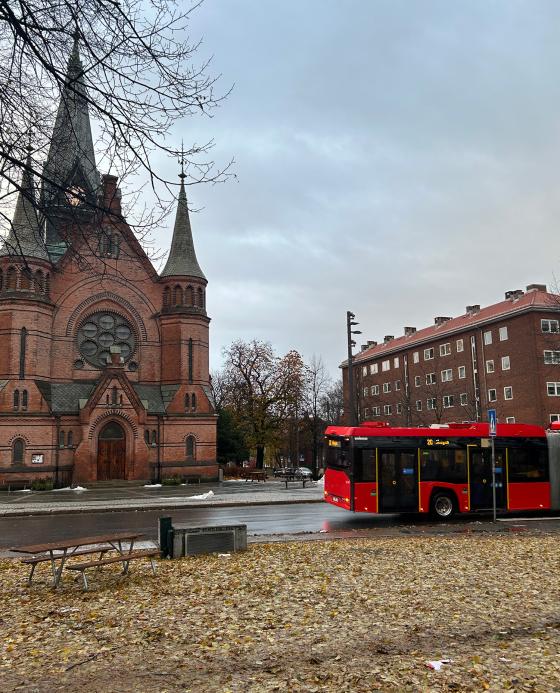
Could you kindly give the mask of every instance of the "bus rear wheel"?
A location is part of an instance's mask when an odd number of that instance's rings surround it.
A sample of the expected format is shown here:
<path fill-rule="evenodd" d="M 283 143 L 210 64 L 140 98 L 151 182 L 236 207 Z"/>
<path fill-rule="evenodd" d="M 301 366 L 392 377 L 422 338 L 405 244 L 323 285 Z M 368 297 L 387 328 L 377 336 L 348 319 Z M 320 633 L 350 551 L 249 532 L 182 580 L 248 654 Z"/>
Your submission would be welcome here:
<path fill-rule="evenodd" d="M 434 495 L 431 502 L 433 516 L 440 520 L 450 519 L 456 513 L 455 501 L 452 495 L 446 492 L 439 492 Z"/>

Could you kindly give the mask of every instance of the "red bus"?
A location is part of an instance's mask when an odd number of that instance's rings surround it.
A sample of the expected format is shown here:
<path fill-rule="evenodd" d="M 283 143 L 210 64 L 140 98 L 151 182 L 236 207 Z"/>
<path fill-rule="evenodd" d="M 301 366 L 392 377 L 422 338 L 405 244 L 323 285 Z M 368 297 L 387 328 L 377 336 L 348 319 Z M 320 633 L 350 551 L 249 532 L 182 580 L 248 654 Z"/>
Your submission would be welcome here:
<path fill-rule="evenodd" d="M 440 519 L 446 519 L 457 513 L 490 510 L 493 504 L 491 454 L 488 423 L 443 424 L 414 428 L 394 427 L 382 422 L 365 422 L 356 427 L 330 426 L 325 431 L 327 455 L 324 488 L 325 501 L 350 511 L 374 513 L 430 512 Z M 552 424 L 550 429 L 524 424 L 498 424 L 495 442 L 496 477 L 496 502 L 499 512 L 560 508 L 560 424 Z"/>

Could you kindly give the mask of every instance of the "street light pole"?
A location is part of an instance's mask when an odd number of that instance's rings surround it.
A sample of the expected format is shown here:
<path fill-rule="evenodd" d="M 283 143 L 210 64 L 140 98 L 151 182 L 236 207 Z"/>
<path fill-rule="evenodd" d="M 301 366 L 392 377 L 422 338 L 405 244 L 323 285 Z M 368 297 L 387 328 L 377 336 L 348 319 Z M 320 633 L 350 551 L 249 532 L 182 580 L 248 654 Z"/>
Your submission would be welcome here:
<path fill-rule="evenodd" d="M 353 364 L 353 357 L 352 350 L 356 343 L 355 342 L 352 337 L 353 334 L 361 334 L 361 331 L 357 330 L 352 330 L 352 327 L 360 323 L 354 321 L 355 316 L 351 311 L 347 311 L 347 331 L 348 353 L 348 387 L 349 409 L 349 420 L 350 426 L 357 426 L 355 399 Z"/>

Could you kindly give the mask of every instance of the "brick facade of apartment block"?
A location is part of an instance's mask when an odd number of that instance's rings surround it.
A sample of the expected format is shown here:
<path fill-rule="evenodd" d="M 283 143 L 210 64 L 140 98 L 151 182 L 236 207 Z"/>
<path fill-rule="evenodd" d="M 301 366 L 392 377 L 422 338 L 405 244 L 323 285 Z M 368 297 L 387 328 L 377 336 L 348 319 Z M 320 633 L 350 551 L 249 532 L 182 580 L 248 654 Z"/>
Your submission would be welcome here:
<path fill-rule="evenodd" d="M 355 402 L 358 420 L 387 421 L 396 426 L 409 426 L 468 421 L 486 421 L 488 408 L 495 408 L 500 422 L 517 422 L 547 426 L 553 421 L 560 420 L 560 296 L 547 292 L 545 285 L 530 285 L 525 292 L 519 290 L 507 292 L 505 301 L 481 309 L 478 305 L 468 306 L 464 314 L 454 318 L 436 317 L 433 326 L 420 330 L 407 326 L 404 335 L 396 338 L 388 335 L 380 345 L 369 341 L 354 358 Z M 347 362 L 342 364 L 346 413 L 348 411 Z"/>

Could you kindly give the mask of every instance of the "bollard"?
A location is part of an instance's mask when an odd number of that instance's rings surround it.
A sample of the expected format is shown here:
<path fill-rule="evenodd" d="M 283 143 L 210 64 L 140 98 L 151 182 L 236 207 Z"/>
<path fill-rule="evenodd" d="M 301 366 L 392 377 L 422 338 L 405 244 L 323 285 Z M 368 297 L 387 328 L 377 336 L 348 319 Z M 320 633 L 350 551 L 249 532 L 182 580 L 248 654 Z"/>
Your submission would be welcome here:
<path fill-rule="evenodd" d="M 161 555 L 161 558 L 165 558 L 172 557 L 173 530 L 171 517 L 159 517 L 159 543 Z"/>

